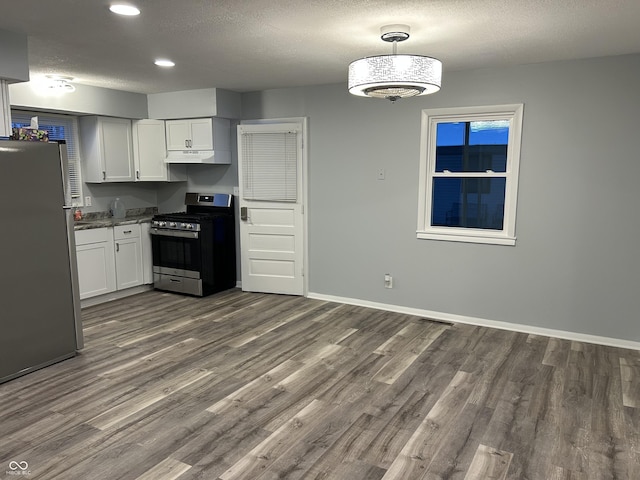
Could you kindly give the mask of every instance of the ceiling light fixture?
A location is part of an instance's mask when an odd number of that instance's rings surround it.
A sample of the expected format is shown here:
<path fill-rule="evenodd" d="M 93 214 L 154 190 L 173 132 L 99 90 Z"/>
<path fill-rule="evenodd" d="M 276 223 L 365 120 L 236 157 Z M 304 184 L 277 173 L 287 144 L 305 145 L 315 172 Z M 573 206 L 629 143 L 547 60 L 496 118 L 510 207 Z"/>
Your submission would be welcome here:
<path fill-rule="evenodd" d="M 75 79 L 69 76 L 55 75 L 45 75 L 47 88 L 51 91 L 65 93 L 70 93 L 76 90 L 75 86 L 69 83 Z"/>
<path fill-rule="evenodd" d="M 388 99 L 393 102 L 401 98 L 431 94 L 439 91 L 441 86 L 442 64 L 439 60 L 431 57 L 416 55 L 397 54 L 397 43 L 409 38 L 410 27 L 406 25 L 386 25 L 381 28 L 381 40 L 393 43 L 393 53 L 389 55 L 382 55 L 362 58 L 353 62 L 349 65 L 348 78 L 348 88 L 350 93 L 354 95 Z"/>
<path fill-rule="evenodd" d="M 163 67 L 171 67 L 175 66 L 175 63 L 173 61 L 166 59 L 156 59 L 154 62 L 155 65 Z"/>
<path fill-rule="evenodd" d="M 135 16 L 140 14 L 140 10 L 136 7 L 131 5 L 123 4 L 115 4 L 110 6 L 109 10 L 114 13 L 121 15 L 128 16 Z"/>

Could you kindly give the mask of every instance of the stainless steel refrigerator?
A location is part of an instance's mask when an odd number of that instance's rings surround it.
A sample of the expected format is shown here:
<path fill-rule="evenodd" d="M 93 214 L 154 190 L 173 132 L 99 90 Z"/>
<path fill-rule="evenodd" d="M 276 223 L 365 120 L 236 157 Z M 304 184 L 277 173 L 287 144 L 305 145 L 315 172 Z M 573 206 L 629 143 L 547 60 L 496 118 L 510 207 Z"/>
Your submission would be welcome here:
<path fill-rule="evenodd" d="M 0 140 L 0 221 L 2 225 L 0 236 L 0 383 L 74 356 L 83 345 L 73 225 L 73 214 L 66 188 L 66 144 Z"/>

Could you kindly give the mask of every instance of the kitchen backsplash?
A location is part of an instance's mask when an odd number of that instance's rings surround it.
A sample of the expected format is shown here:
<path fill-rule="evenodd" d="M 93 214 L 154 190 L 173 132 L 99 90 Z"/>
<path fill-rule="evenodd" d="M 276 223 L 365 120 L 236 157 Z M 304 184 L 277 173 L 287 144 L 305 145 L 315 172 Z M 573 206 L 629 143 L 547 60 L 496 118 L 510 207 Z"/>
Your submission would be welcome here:
<path fill-rule="evenodd" d="M 132 208 L 126 210 L 126 217 L 131 217 L 150 216 L 154 215 L 158 213 L 158 207 L 148 207 L 146 208 Z M 113 217 L 110 211 L 100 211 L 98 212 L 90 212 L 82 214 L 82 220 L 89 221 L 105 219 Z"/>

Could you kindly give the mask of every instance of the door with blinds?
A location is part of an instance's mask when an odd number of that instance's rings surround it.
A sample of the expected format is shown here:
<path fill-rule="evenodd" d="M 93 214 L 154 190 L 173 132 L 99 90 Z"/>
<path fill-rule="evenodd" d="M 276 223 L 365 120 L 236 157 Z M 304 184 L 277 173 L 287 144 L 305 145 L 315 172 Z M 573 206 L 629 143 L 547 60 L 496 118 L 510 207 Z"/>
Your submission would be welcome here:
<path fill-rule="evenodd" d="M 300 295 L 304 295 L 304 239 L 303 148 L 303 122 L 296 123 L 242 124 L 238 126 L 238 145 L 240 196 L 239 200 L 242 289 L 246 291 Z"/>

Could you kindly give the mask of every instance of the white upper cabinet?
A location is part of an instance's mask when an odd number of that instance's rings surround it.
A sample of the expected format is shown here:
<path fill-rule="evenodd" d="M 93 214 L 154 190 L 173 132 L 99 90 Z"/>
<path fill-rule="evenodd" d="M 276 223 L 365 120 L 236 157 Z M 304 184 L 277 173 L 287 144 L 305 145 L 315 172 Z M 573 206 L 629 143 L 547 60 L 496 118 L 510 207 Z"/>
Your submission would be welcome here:
<path fill-rule="evenodd" d="M 186 181 L 186 167 L 182 165 L 169 165 L 165 163 L 166 154 L 167 152 L 165 138 L 165 122 L 162 120 L 145 120 L 141 120 L 133 121 L 132 125 L 133 137 L 133 147 L 135 170 L 135 181 Z"/>
<path fill-rule="evenodd" d="M 166 145 L 168 150 L 183 150 L 189 148 L 188 145 L 191 138 L 191 123 L 187 120 L 174 120 L 170 121 L 166 121 Z"/>
<path fill-rule="evenodd" d="M 221 118 L 202 118 L 200 119 L 192 119 L 170 120 L 166 120 L 166 128 L 167 150 L 211 150 L 230 151 L 230 120 Z"/>
<path fill-rule="evenodd" d="M 213 150 L 214 148 L 214 136 L 212 118 L 201 119 L 189 120 L 191 131 L 191 139 L 190 148 L 197 150 Z M 217 148 L 223 147 L 220 145 L 215 146 Z"/>
<path fill-rule="evenodd" d="M 90 183 L 115 182 L 127 182 L 135 180 L 131 121 L 126 119 L 106 117 L 87 116 L 79 118 L 80 141 L 82 156 L 82 168 L 84 181 Z"/>

